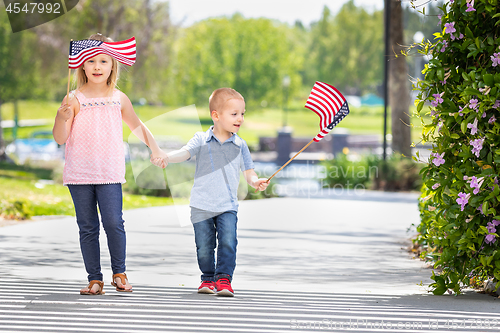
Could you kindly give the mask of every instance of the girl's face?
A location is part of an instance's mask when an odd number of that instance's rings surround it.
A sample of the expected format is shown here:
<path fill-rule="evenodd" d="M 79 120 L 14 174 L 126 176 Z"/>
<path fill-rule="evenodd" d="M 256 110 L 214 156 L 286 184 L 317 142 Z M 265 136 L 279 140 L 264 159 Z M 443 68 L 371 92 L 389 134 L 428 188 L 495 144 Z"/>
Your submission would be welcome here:
<path fill-rule="evenodd" d="M 108 77 L 110 76 L 113 66 L 112 59 L 110 56 L 103 54 L 99 54 L 94 57 L 89 59 L 83 64 L 83 68 L 87 77 L 89 84 L 90 82 L 96 84 L 105 83 L 107 84 Z"/>

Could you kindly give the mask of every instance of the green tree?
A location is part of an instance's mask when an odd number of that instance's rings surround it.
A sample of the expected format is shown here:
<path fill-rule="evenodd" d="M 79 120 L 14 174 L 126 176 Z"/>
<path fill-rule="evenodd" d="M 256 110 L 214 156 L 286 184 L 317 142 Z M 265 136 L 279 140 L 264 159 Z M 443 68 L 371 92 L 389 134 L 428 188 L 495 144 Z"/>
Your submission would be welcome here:
<path fill-rule="evenodd" d="M 382 80 L 383 32 L 383 20 L 381 11 L 376 11 L 369 13 L 364 9 L 355 5 L 353 0 L 351 0 L 344 4 L 335 17 L 332 16 L 330 10 L 325 6 L 320 20 L 311 27 L 311 35 L 310 58 L 309 62 L 311 70 L 306 71 L 306 77 L 310 80 L 318 80 L 332 84 L 347 94 L 360 94 L 366 92 L 375 92 Z"/>
<path fill-rule="evenodd" d="M 160 2 L 148 0 L 87 0 L 79 4 L 75 9 L 55 20 L 32 29 L 38 37 L 38 41 L 33 47 L 46 64 L 41 73 L 44 79 L 52 83 L 49 96 L 61 101 L 66 92 L 68 50 L 70 39 L 77 40 L 88 38 L 91 34 L 98 33 L 108 36 L 115 40 L 122 40 L 135 36 L 137 41 L 137 62 L 132 67 L 122 66 L 119 88 L 126 92 L 132 100 L 142 98 L 154 101 L 160 100 L 171 81 L 169 72 L 172 52 L 172 46 L 175 29 L 170 20 L 168 2 Z"/>
<path fill-rule="evenodd" d="M 12 102 L 16 103 L 18 99 L 36 97 L 34 86 L 37 78 L 36 72 L 39 62 L 36 56 L 34 57 L 32 51 L 32 44 L 37 40 L 32 32 L 25 31 L 13 34 L 5 11 L 0 11 L 0 161 L 6 160 L 5 149 L 5 144 L 3 138 L 3 129 L 1 126 L 1 107 L 3 103 Z M 14 111 L 17 112 L 17 106 Z"/>
<path fill-rule="evenodd" d="M 266 101 L 272 104 L 281 104 L 282 88 L 282 80 L 285 75 L 290 76 L 292 83 L 291 87 L 292 91 L 300 84 L 300 78 L 297 71 L 302 67 L 303 55 L 295 50 L 289 35 L 291 28 L 285 25 L 276 23 L 267 19 L 246 19 L 240 15 L 236 14 L 230 18 L 208 19 L 197 23 L 183 31 L 181 37 L 177 42 L 175 89 L 178 95 L 178 103 L 185 104 L 195 103 L 205 105 L 212 91 L 218 87 L 229 86 L 241 92 L 249 103 L 260 103 Z"/>

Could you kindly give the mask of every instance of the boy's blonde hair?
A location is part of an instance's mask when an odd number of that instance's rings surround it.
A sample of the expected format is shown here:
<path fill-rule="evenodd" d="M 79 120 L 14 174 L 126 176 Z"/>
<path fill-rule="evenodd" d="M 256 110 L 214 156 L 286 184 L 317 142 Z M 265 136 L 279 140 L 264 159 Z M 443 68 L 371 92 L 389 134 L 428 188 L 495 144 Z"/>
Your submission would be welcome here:
<path fill-rule="evenodd" d="M 112 61 L 112 70 L 109 77 L 107 81 L 108 89 L 108 93 L 111 93 L 116 87 L 119 75 L 119 69 L 118 62 L 115 58 L 111 57 Z M 76 73 L 77 89 L 79 89 L 87 83 L 88 79 L 83 68 L 83 64 L 77 69 Z M 110 38 L 102 35 L 101 33 L 91 35 L 88 39 L 101 41 L 104 42 L 112 42 L 114 41 Z"/>
<path fill-rule="evenodd" d="M 220 88 L 215 90 L 211 95 L 209 99 L 209 108 L 211 113 L 214 110 L 220 110 L 224 103 L 231 99 L 240 99 L 244 101 L 243 97 L 240 93 L 235 90 L 231 88 L 223 87 L 225 88 Z"/>

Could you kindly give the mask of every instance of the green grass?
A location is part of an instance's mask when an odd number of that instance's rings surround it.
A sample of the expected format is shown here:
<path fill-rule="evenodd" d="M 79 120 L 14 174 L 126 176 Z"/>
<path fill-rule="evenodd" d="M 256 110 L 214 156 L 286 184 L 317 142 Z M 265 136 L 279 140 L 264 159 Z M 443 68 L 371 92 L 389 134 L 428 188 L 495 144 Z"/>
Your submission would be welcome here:
<path fill-rule="evenodd" d="M 12 202 L 19 200 L 28 202 L 33 215 L 74 215 L 74 209 L 72 200 L 67 187 L 60 184 L 46 184 L 39 179 L 51 179 L 52 171 L 47 169 L 1 163 L 0 166 L 0 200 Z M 171 198 L 166 198 L 154 197 L 124 193 L 123 201 L 125 210 L 138 208 L 169 205 L 173 203 Z"/>

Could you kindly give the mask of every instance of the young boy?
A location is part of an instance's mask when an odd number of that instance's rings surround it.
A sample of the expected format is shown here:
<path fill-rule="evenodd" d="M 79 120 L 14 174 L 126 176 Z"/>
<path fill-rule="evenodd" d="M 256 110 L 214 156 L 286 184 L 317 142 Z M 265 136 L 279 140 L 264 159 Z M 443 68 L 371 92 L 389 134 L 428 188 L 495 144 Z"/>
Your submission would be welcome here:
<path fill-rule="evenodd" d="M 191 140 L 181 149 L 167 154 L 167 158 L 163 161 L 165 166 L 169 163 L 179 163 L 196 156 L 196 167 L 194 184 L 191 193 L 190 205 L 191 209 L 191 220 L 194 227 L 198 264 L 202 273 L 201 277 L 202 283 L 198 289 L 199 293 L 216 294 L 222 296 L 234 296 L 234 292 L 231 286 L 232 277 L 236 264 L 236 255 L 237 237 L 236 233 L 238 204 L 237 197 L 237 190 L 239 182 L 239 171 L 242 171 L 248 184 L 261 191 L 265 190 L 268 185 L 267 179 L 263 178 L 259 179 L 254 170 L 254 165 L 246 142 L 236 134 L 244 121 L 245 101 L 241 94 L 230 88 L 221 88 L 214 91 L 209 99 L 210 114 L 214 124 L 207 132 L 197 132 Z M 215 252 L 217 242 L 217 261 L 215 261 Z M 162 161 L 152 162 L 160 166 Z"/>

